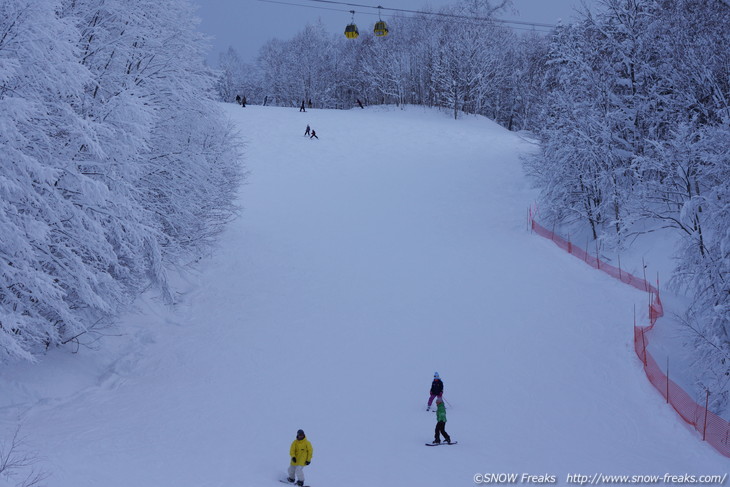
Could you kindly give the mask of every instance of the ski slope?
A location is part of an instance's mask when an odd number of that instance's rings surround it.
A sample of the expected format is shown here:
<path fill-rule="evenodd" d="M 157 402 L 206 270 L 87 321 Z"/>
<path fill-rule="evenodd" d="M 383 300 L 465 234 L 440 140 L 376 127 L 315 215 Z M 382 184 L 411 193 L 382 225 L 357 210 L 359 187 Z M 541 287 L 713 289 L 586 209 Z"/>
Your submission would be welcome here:
<path fill-rule="evenodd" d="M 178 305 L 168 309 L 152 294 L 142 297 L 137 309 L 121 318 L 124 337 L 104 339 L 97 351 L 52 352 L 37 365 L 9 365 L 1 372 L 0 425 L 5 435 L 21 422 L 27 450 L 37 454 L 37 467 L 51 474 L 45 484 L 56 487 L 190 487 L 277 486 L 288 464 L 289 445 L 300 427 L 314 446 L 313 462 L 304 472 L 311 487 L 453 487 L 474 485 L 476 473 L 552 474 L 557 484 L 567 484 L 568 474 L 707 475 L 728 473 L 728 462 L 685 426 L 647 381 L 632 348 L 633 308 L 646 309 L 647 296 L 593 269 L 526 230 L 526 210 L 534 195 L 521 171 L 519 155 L 534 146 L 482 117 L 450 118 L 448 114 L 414 107 L 336 111 L 224 106 L 247 140 L 246 162 L 250 175 L 240 194 L 241 216 L 229 225 L 215 254 L 177 280 Z M 459 445 L 428 449 L 436 420 L 425 408 L 433 371 L 441 373 L 448 403 L 446 430 Z M 307 124 L 317 131 L 319 141 L 302 137 Z"/>

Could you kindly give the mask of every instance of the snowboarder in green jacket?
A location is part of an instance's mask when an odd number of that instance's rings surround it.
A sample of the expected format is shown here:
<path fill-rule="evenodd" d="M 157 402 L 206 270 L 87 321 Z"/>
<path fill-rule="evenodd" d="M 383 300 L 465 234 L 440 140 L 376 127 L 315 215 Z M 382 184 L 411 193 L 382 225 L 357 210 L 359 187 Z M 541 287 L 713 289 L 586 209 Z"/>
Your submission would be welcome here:
<path fill-rule="evenodd" d="M 444 403 L 441 397 L 436 398 L 437 409 L 436 412 L 437 419 L 437 423 L 435 429 L 435 433 L 434 444 L 440 444 L 441 442 L 440 435 L 442 435 L 447 443 L 451 444 L 451 440 L 449 435 L 445 430 L 446 416 L 446 412 Z"/>

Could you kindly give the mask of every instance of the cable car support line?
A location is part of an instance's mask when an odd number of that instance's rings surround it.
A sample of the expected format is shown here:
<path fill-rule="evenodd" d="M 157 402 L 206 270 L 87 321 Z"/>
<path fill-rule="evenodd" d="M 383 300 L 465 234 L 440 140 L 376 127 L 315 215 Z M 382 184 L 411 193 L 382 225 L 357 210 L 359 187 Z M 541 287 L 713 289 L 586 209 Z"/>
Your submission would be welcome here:
<path fill-rule="evenodd" d="M 420 11 L 396 8 L 360 4 L 330 0 L 300 0 L 304 1 L 371 9 L 377 9 L 379 13 L 361 12 L 356 12 L 363 15 L 378 15 L 380 21 L 376 23 L 375 35 L 380 37 L 387 35 L 387 26 L 385 26 L 385 34 L 381 28 L 378 32 L 378 28 L 383 26 L 378 24 L 382 22 L 381 11 L 384 10 L 401 13 L 442 17 L 445 22 L 448 19 L 460 19 L 465 21 L 480 22 L 495 22 L 505 24 L 516 24 L 505 26 L 517 30 L 528 30 L 546 33 L 549 32 L 541 29 L 552 29 L 557 26 L 551 24 L 539 23 L 515 20 L 506 20 L 493 17 L 477 17 L 439 12 Z M 257 0 L 261 2 L 277 4 L 342 12 L 348 12 L 353 13 L 353 10 L 347 10 L 339 8 L 310 5 L 277 0 Z M 389 14 L 392 18 L 394 14 Z"/>
<path fill-rule="evenodd" d="M 352 7 L 388 10 L 388 11 L 426 15 L 432 15 L 446 17 L 469 20 L 486 21 L 490 21 L 502 23 L 509 23 L 521 25 L 525 25 L 535 27 L 553 28 L 556 26 L 551 24 L 539 23 L 515 20 L 505 20 L 496 18 L 484 17 L 474 17 L 463 15 L 438 12 L 419 11 L 406 9 L 384 7 L 380 5 L 376 6 L 361 4 L 331 0 L 306 0 L 304 1 L 330 4 L 343 5 Z"/>

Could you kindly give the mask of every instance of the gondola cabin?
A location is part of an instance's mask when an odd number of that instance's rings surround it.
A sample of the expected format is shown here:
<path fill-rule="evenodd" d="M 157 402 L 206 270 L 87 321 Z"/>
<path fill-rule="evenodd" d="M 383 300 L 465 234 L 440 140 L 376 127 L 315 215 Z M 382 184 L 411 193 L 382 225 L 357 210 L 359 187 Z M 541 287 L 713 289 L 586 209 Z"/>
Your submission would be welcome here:
<path fill-rule="evenodd" d="M 383 37 L 387 35 L 389 31 L 388 30 L 387 25 L 383 20 L 376 22 L 374 28 L 374 34 L 379 37 Z"/>
<path fill-rule="evenodd" d="M 348 25 L 347 25 L 345 29 L 345 36 L 349 39 L 353 39 L 358 38 L 359 34 L 356 24 L 352 23 Z"/>

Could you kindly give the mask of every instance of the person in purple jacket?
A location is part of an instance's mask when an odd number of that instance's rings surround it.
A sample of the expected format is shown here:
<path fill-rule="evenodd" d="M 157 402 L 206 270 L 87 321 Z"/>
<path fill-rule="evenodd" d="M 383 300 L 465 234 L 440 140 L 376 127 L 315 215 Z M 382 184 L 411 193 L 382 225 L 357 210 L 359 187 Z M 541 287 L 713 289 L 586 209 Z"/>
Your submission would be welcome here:
<path fill-rule="evenodd" d="M 427 407 L 427 411 L 429 411 L 435 397 L 442 398 L 444 385 L 440 378 L 439 373 L 435 371 L 430 391 L 430 395 Z"/>

